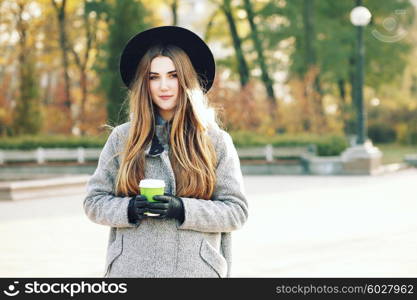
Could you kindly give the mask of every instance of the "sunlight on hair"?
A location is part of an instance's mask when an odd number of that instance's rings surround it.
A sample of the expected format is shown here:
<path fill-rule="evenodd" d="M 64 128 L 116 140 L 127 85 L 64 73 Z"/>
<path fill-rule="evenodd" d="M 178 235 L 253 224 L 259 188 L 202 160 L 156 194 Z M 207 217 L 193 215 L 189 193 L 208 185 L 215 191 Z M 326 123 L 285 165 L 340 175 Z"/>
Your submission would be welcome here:
<path fill-rule="evenodd" d="M 215 118 L 215 110 L 208 105 L 208 100 L 206 96 L 201 89 L 197 88 L 195 89 L 187 89 L 186 92 L 187 96 L 191 103 L 196 117 L 199 123 L 203 126 L 204 130 L 207 130 L 210 126 L 214 126 L 217 124 Z"/>

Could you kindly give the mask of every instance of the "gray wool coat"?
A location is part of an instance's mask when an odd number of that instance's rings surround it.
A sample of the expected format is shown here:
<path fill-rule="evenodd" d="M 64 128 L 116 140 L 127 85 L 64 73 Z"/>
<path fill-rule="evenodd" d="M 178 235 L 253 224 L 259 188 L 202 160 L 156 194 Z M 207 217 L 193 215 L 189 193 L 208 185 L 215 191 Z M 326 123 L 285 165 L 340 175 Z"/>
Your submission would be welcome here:
<path fill-rule="evenodd" d="M 114 128 L 101 152 L 97 168 L 87 184 L 87 195 L 84 200 L 84 210 L 89 219 L 96 223 L 109 226 L 110 228 L 104 277 L 231 277 L 231 232 L 241 228 L 248 218 L 248 207 L 238 155 L 229 134 L 220 128 L 210 128 L 208 133 L 215 147 L 218 160 L 216 171 L 217 179 L 214 192 L 210 200 L 181 197 L 184 205 L 185 217 L 183 224 L 174 219 L 161 219 L 146 218 L 135 224 L 129 223 L 127 212 L 130 197 L 115 197 L 115 181 L 121 158 L 113 155 L 122 150 L 128 134 L 130 121 Z M 163 179 L 166 184 L 165 191 L 174 195 L 176 191 L 175 178 L 167 151 L 154 151 L 154 141 L 147 146 L 145 153 L 145 178 Z"/>

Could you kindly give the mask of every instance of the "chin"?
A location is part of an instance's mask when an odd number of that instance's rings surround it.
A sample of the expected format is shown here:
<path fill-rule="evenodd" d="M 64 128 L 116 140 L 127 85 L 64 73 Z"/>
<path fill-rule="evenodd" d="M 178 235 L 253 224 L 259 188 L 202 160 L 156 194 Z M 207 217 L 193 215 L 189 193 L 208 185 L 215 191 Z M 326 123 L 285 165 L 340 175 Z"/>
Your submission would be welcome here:
<path fill-rule="evenodd" d="M 170 111 L 174 109 L 176 107 L 168 106 L 170 107 L 163 106 L 159 106 L 160 109 L 164 111 Z"/>
<path fill-rule="evenodd" d="M 171 110 L 175 108 L 175 105 L 171 103 L 159 103 L 158 106 L 160 109 L 165 110 Z"/>

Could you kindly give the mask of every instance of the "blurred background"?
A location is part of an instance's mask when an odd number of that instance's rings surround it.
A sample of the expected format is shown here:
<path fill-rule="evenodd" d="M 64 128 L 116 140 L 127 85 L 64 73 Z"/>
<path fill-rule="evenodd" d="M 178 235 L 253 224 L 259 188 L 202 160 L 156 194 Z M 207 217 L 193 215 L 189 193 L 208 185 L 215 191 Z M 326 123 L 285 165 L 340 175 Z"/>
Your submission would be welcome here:
<path fill-rule="evenodd" d="M 243 264 L 237 264 L 237 275 L 353 275 L 415 275 L 415 268 L 396 269 L 393 260 L 401 254 L 405 265 L 417 266 L 411 252 L 417 249 L 412 181 L 416 179 L 417 149 L 417 1 L 413 0 L 154 0 L 0 0 L 0 200 L 33 200 L 29 201 L 0 201 L 0 232 L 7 242 L 1 245 L 0 276 L 41 275 L 98 276 L 103 262 L 107 232 L 88 222 L 81 211 L 86 180 L 95 170 L 99 153 L 109 133 L 104 124 L 114 126 L 128 121 L 126 94 L 118 69 L 120 54 L 128 39 L 138 32 L 154 26 L 177 25 L 193 30 L 208 43 L 214 54 L 217 66 L 215 83 L 208 95 L 212 106 L 217 109 L 223 128 L 231 134 L 238 151 L 254 214 L 248 236 L 261 241 L 259 230 L 285 227 L 301 215 L 305 218 L 286 233 L 287 243 L 284 248 L 273 248 L 270 232 L 265 233 L 264 243 L 237 253 Z M 353 244 L 347 241 L 355 240 L 366 227 L 371 236 L 398 229 L 396 244 L 407 252 L 390 249 L 379 255 L 390 263 L 383 265 L 379 261 L 357 273 L 352 260 L 338 260 L 339 265 L 322 269 L 317 258 L 326 248 L 330 257 L 346 257 Z M 278 205 L 281 217 L 272 228 L 262 216 L 261 204 L 268 202 L 277 199 L 272 205 Z M 368 240 L 350 253 L 363 254 L 362 261 L 371 261 L 383 243 Z M 65 273 L 56 272 L 70 266 L 63 264 L 69 252 L 83 258 L 76 262 L 97 263 L 91 271 L 76 263 Z M 261 251 L 282 257 L 272 270 L 266 266 L 272 263 L 253 260 L 253 254 Z M 307 253 L 294 250 L 305 246 L 308 239 L 321 232 L 324 243 Z M 346 233 L 346 246 L 340 253 L 329 245 L 341 234 Z M 25 250 L 25 242 L 15 236 L 28 230 L 42 242 L 31 238 L 32 246 Z M 79 239 L 88 246 L 87 254 L 69 242 Z M 354 227 L 348 227 L 351 221 L 340 210 L 351 212 L 357 219 Z M 242 231 L 238 244 L 247 248 L 247 237 Z M 382 174 L 378 179 L 347 175 Z M 69 241 L 62 241 L 62 232 L 54 231 L 53 226 L 68 234 Z M 319 207 L 322 212 L 313 219 L 309 212 Z M 92 236 L 100 239 L 96 246 L 88 245 Z M 33 257 L 32 252 L 50 253 L 46 256 Z M 49 178 L 47 182 L 28 181 L 42 177 Z M 84 177 L 59 178 L 63 176 L 84 174 Z M 365 209 L 358 216 L 355 208 L 360 206 Z M 296 268 L 284 266 L 292 261 L 296 262 Z M 379 215 L 372 210 L 382 204 Z M 331 215 L 333 228 L 325 222 Z M 53 206 L 58 200 L 64 211 Z M 370 214 L 374 227 L 367 227 Z M 48 248 L 56 241 L 63 246 Z M 300 244 L 293 244 L 296 233 Z M 299 260 L 308 261 L 301 268 Z M 258 194 L 263 183 L 266 190 Z M 28 262 L 34 269 L 24 268 Z M 84 232 L 81 237 L 74 232 Z"/>
<path fill-rule="evenodd" d="M 126 91 L 119 76 L 118 63 L 121 50 L 132 35 L 149 27 L 174 24 L 191 29 L 208 42 L 215 55 L 217 63 L 216 83 L 210 94 L 211 103 L 218 107 L 224 127 L 232 133 L 239 145 L 284 139 L 295 140 L 308 139 L 316 143 L 328 136 L 351 137 L 357 133 L 355 94 L 357 56 L 355 50 L 357 39 L 355 26 L 350 21 L 350 12 L 360 1 L 353 0 L 335 1 L 300 0 L 288 1 L 175 0 L 169 1 L 41 0 L 35 1 L 1 0 L 0 5 L 0 134 L 3 149 L 17 137 L 39 136 L 40 141 L 57 136 L 64 136 L 67 143 L 73 139 L 81 142 L 101 134 L 103 124 L 119 124 L 126 121 Z M 373 15 L 370 22 L 364 29 L 365 52 L 363 97 L 367 112 L 367 127 L 369 138 L 376 144 L 383 144 L 382 149 L 401 151 L 417 144 L 417 72 L 415 56 L 417 49 L 416 1 L 400 0 L 385 1 L 383 5 L 377 0 L 368 0 L 363 3 Z M 348 145 L 342 143 L 327 151 L 337 155 Z M 100 146 L 104 140 L 96 140 Z"/>

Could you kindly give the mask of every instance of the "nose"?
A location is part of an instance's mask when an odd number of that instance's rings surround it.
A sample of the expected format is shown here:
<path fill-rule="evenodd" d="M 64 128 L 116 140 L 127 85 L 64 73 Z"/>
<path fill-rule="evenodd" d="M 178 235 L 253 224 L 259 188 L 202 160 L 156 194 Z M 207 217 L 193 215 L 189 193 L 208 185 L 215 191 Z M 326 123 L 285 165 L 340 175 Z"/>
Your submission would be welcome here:
<path fill-rule="evenodd" d="M 163 77 L 160 81 L 160 89 L 163 90 L 167 90 L 168 88 L 168 84 L 166 79 L 164 78 Z"/>

